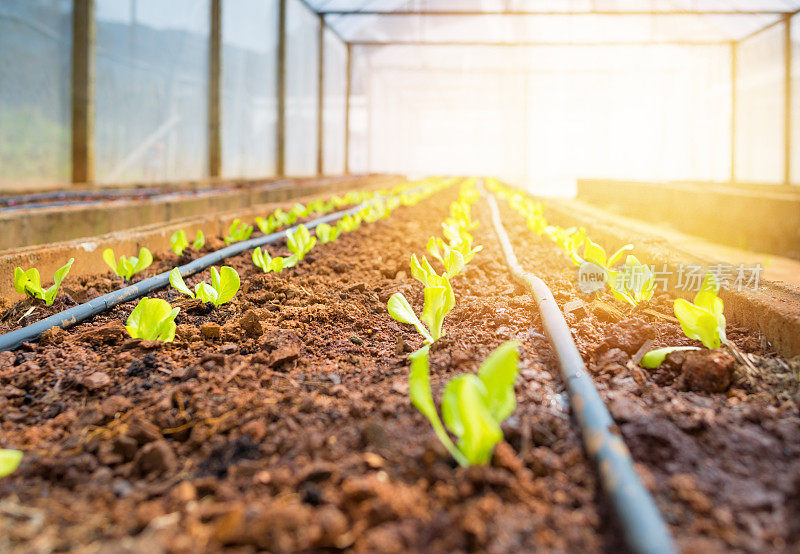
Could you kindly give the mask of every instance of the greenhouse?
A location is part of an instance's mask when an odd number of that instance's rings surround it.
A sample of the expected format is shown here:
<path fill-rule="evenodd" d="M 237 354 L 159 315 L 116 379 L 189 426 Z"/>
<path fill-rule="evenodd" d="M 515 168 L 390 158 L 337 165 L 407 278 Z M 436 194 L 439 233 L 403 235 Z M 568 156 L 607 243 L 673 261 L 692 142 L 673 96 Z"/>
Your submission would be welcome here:
<path fill-rule="evenodd" d="M 793 552 L 800 549 L 800 177 L 800 0 L 0 0 L 0 553 L 491 552 Z"/>

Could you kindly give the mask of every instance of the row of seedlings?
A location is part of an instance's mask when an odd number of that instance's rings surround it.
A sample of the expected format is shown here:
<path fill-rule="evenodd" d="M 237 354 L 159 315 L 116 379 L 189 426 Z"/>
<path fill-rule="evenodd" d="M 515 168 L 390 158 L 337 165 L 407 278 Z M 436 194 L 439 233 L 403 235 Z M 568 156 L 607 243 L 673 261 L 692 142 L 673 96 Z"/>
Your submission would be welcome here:
<path fill-rule="evenodd" d="M 301 224 L 293 231 L 289 228 L 285 233 L 290 256 L 272 258 L 258 247 L 252 253 L 253 263 L 265 272 L 278 272 L 293 267 L 305 257 L 317 243 L 326 244 L 335 240 L 343 232 L 356 231 L 363 222 L 370 223 L 386 218 L 399 206 L 412 206 L 454 183 L 454 179 L 431 179 L 373 191 L 352 191 L 342 196 L 334 195 L 328 200 L 314 200 L 305 205 L 297 203 L 287 212 L 279 208 L 265 218 L 256 217 L 254 222 L 264 234 L 271 234 L 281 227 L 292 225 L 300 218 L 323 215 L 348 205 L 364 205 L 354 215 L 346 214 L 333 226 L 325 224 L 317 226 L 314 238 L 305 225 Z M 146 297 L 140 300 L 127 318 L 125 328 L 132 338 L 172 342 L 177 328 L 175 320 L 181 309 L 162 299 Z M 241 280 L 237 271 L 229 266 L 210 267 L 210 282 L 203 281 L 196 284 L 193 291 L 186 285 L 177 267 L 170 270 L 169 279 L 171 286 L 182 294 L 212 305 L 216 308 L 232 300 L 240 288 Z M 52 304 L 75 259 L 70 259 L 66 265 L 56 271 L 53 285 L 46 289 L 42 289 L 40 275 L 36 268 L 26 270 L 16 268 L 14 278 L 15 290 L 31 298 L 44 301 L 47 306 Z M 113 250 L 107 249 L 102 253 L 103 259 L 115 274 L 128 281 L 152 264 L 153 256 L 149 249 L 142 247 L 138 256 L 116 258 Z M 15 449 L 0 449 L 0 478 L 16 470 L 22 460 L 23 452 Z M 249 239 L 255 228 L 237 218 L 232 222 L 223 240 L 228 244 Z M 179 230 L 171 236 L 171 250 L 180 256 L 190 246 L 185 230 Z M 199 231 L 190 247 L 197 251 L 205 245 L 205 236 Z"/>
<path fill-rule="evenodd" d="M 589 238 L 584 227 L 563 228 L 548 223 L 543 215 L 544 208 L 541 202 L 535 201 L 491 178 L 486 184 L 494 194 L 507 201 L 511 208 L 525 218 L 527 227 L 539 236 L 548 237 L 577 267 L 589 262 L 600 268 L 615 300 L 636 307 L 651 300 L 655 290 L 655 275 L 648 265 L 642 263 L 632 254 L 627 255 L 624 264 L 618 264 L 625 254 L 634 249 L 634 244 L 626 244 L 608 257 L 604 248 Z M 734 344 L 726 338 L 726 319 L 723 313 L 723 301 L 718 297 L 719 285 L 715 275 L 708 271 L 701 286 L 692 303 L 680 297 L 674 300 L 673 311 L 686 337 L 699 341 L 709 349 L 726 346 L 738 360 L 751 365 Z M 700 350 L 694 346 L 670 346 L 648 351 L 639 362 L 643 368 L 655 369 L 663 362 L 669 353 L 681 350 Z"/>
<path fill-rule="evenodd" d="M 444 268 L 440 276 L 423 255 L 420 261 L 414 253 L 409 263 L 412 276 L 424 286 L 424 306 L 419 318 L 402 293 L 393 293 L 386 306 L 391 317 L 402 323 L 413 325 L 425 341 L 425 345 L 410 355 L 409 394 L 412 403 L 429 421 L 436 436 L 456 461 L 462 466 L 487 464 L 491 458 L 495 445 L 504 438 L 500 425 L 516 408 L 514 384 L 518 371 L 518 341 L 508 341 L 497 348 L 483 361 L 477 374 L 467 373 L 451 378 L 446 385 L 441 400 L 441 419 L 432 395 L 428 354 L 430 346 L 445 334 L 442 326 L 444 318 L 456 303 L 450 280 L 458 276 L 482 246 L 473 247 L 471 232 L 479 223 L 471 218 L 471 206 L 480 198 L 475 179 L 470 179 L 462 184 L 458 199 L 450 205 L 450 216 L 442 223 L 443 237 L 430 237 L 426 249 Z M 448 430 L 458 439 L 453 442 Z"/>

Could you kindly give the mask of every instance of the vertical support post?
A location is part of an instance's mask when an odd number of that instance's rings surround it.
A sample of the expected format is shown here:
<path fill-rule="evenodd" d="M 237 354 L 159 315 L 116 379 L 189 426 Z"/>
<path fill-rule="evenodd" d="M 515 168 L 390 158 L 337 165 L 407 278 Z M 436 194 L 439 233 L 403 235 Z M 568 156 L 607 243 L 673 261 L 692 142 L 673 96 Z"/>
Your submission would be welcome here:
<path fill-rule="evenodd" d="M 792 68 L 792 50 L 791 23 L 792 15 L 785 15 L 784 22 L 784 138 L 784 146 L 783 183 L 788 186 L 791 182 L 791 164 L 792 146 L 791 142 L 792 106 L 792 88 L 791 84 L 792 78 L 791 72 Z"/>
<path fill-rule="evenodd" d="M 352 44 L 346 43 L 346 81 L 345 104 L 344 147 L 344 175 L 350 174 L 350 125 L 351 103 L 352 79 Z"/>
<path fill-rule="evenodd" d="M 734 41 L 730 42 L 731 52 L 731 112 L 730 131 L 731 135 L 730 150 L 730 174 L 729 179 L 732 184 L 736 181 L 736 137 L 737 131 L 736 127 L 737 119 L 737 67 L 738 43 Z"/>
<path fill-rule="evenodd" d="M 95 0 L 73 0 L 73 31 L 71 77 L 71 133 L 72 143 L 71 147 L 72 169 L 71 179 L 73 183 L 92 183 L 95 179 L 94 104 L 95 94 L 95 43 L 96 39 L 95 12 Z"/>
<path fill-rule="evenodd" d="M 373 117 L 372 109 L 373 93 L 374 95 L 373 84 L 374 74 L 371 62 L 367 65 L 366 74 L 365 92 L 366 98 L 366 171 L 369 175 L 372 171 L 373 166 L 372 161 L 373 154 L 372 143 Z"/>
<path fill-rule="evenodd" d="M 215 178 L 221 175 L 222 158 L 221 123 L 221 20 L 221 0 L 211 0 L 210 5 L 209 72 L 208 107 L 208 173 L 210 178 Z"/>
<path fill-rule="evenodd" d="M 286 32 L 287 10 L 287 0 L 280 0 L 279 4 L 278 23 L 277 66 L 276 89 L 277 98 L 276 137 L 276 174 L 281 177 L 285 175 L 286 98 Z"/>
<path fill-rule="evenodd" d="M 323 175 L 324 171 L 324 64 L 324 46 L 325 16 L 322 14 L 319 15 L 318 42 L 318 57 L 317 76 L 318 84 L 317 107 L 317 156 L 316 171 L 318 176 Z"/>

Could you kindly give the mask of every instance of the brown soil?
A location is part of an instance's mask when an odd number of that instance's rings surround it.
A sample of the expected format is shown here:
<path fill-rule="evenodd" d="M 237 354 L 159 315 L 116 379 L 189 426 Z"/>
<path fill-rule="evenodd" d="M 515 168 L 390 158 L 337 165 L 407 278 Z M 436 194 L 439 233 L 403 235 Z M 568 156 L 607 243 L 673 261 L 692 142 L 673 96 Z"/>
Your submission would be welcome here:
<path fill-rule="evenodd" d="M 399 208 L 391 217 L 314 249 L 299 266 L 276 275 L 262 275 L 246 253 L 228 262 L 242 274 L 242 290 L 230 304 L 214 310 L 165 289 L 156 295 L 182 306 L 176 342 L 167 345 L 129 339 L 121 326 L 135 303 L 125 304 L 73 329 L 48 331 L 39 342 L 0 355 L 0 444 L 26 451 L 20 470 L 0 481 L 0 551 L 185 552 L 228 550 L 235 552 L 292 551 L 437 552 L 619 551 L 625 547 L 569 414 L 569 403 L 532 299 L 508 279 L 484 204 L 473 209 L 481 224 L 473 236 L 484 247 L 454 284 L 457 306 L 444 322 L 447 335 L 431 351 L 434 395 L 452 374 L 474 370 L 492 349 L 511 337 L 523 340 L 516 411 L 504 424 L 505 437 L 489 467 L 457 468 L 407 398 L 407 354 L 422 343 L 411 327 L 394 322 L 384 310 L 388 296 L 401 290 L 419 310 L 423 288 L 409 276 L 408 260 L 438 229 L 456 192 L 453 188 L 413 208 Z M 658 297 L 650 312 L 621 310 L 603 295 L 591 302 L 574 292 L 575 271 L 550 243 L 529 233 L 518 215 L 504 209 L 504 219 L 523 266 L 541 275 L 565 308 L 580 350 L 679 544 L 686 551 L 797 549 L 800 424 L 797 412 L 797 367 L 761 351 L 762 345 L 744 330 L 728 329 L 742 350 L 757 353 L 762 374 L 751 380 L 720 351 L 707 360 L 673 356 L 656 372 L 638 369 L 630 360 L 649 338 L 654 346 L 690 343 L 672 321 L 670 298 Z M 78 303 L 121 286 L 120 280 L 107 275 L 68 280 L 69 296 Z M 179 259 L 163 253 L 145 275 L 170 269 Z M 5 319 L 5 330 L 16 327 L 21 311 Z M 206 273 L 186 280 L 192 288 Z"/>

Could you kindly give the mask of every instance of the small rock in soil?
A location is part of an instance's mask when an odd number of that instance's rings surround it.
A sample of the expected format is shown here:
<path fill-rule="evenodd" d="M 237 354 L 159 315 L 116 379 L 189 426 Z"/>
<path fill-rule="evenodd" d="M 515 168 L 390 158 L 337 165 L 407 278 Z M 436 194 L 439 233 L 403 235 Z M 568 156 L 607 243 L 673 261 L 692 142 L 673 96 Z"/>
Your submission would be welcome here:
<path fill-rule="evenodd" d="M 128 424 L 127 435 L 135 439 L 139 445 L 141 445 L 162 439 L 163 437 L 158 427 L 148 421 L 136 418 L 134 419 Z"/>
<path fill-rule="evenodd" d="M 263 331 L 261 324 L 254 310 L 250 309 L 240 318 L 239 325 L 248 337 L 256 338 L 262 335 Z"/>
<path fill-rule="evenodd" d="M 126 435 L 121 435 L 114 438 L 112 442 L 112 448 L 113 452 L 119 455 L 125 461 L 131 461 L 136 455 L 138 448 L 138 443 L 133 437 Z"/>
<path fill-rule="evenodd" d="M 143 476 L 152 475 L 160 475 L 164 473 L 172 473 L 177 469 L 178 461 L 176 456 L 172 448 L 168 442 L 164 440 L 159 440 L 145 445 L 139 450 L 134 459 L 133 465 L 135 470 L 138 474 Z"/>
<path fill-rule="evenodd" d="M 92 328 L 80 334 L 77 339 L 82 342 L 87 342 L 91 344 L 117 344 L 123 342 L 128 335 L 125 328 L 121 322 L 113 322 L 96 328 Z"/>
<path fill-rule="evenodd" d="M 56 326 L 48 329 L 40 336 L 39 343 L 42 345 L 56 345 L 61 343 L 65 339 L 68 334 L 65 330 L 60 327 Z"/>
<path fill-rule="evenodd" d="M 122 413 L 129 409 L 133 406 L 132 402 L 126 398 L 120 395 L 114 395 L 102 401 L 101 408 L 101 413 L 108 418 L 114 418 L 118 414 Z"/>
<path fill-rule="evenodd" d="M 632 318 L 620 322 L 611 326 L 606 332 L 606 336 L 600 344 L 598 350 L 603 351 L 617 348 L 631 355 L 635 354 L 647 339 L 653 339 L 657 336 L 655 327 L 647 323 L 644 319 Z"/>
<path fill-rule="evenodd" d="M 221 334 L 222 329 L 220 325 L 215 323 L 210 322 L 206 322 L 201 325 L 200 330 L 201 334 L 206 338 L 212 339 L 219 338 Z"/>
<path fill-rule="evenodd" d="M 102 372 L 93 372 L 81 380 L 81 384 L 89 390 L 92 391 L 96 391 L 106 387 L 111 384 L 112 380 L 110 376 Z"/>
<path fill-rule="evenodd" d="M 728 353 L 719 349 L 713 350 L 703 350 L 687 352 L 682 367 L 682 383 L 687 389 L 700 392 L 717 393 L 725 392 L 731 385 L 736 364 L 735 359 Z"/>

